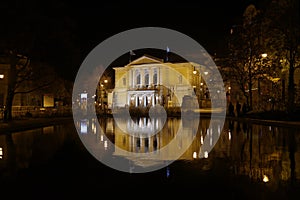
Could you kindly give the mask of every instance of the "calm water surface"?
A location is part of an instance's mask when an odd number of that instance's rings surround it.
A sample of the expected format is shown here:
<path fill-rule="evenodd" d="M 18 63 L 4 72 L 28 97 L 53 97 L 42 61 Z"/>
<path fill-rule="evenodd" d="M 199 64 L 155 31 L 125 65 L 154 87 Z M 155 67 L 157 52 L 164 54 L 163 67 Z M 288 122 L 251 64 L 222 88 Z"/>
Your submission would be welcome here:
<path fill-rule="evenodd" d="M 166 123 L 144 118 L 133 120 L 118 120 L 117 125 L 113 118 L 99 119 L 99 125 L 95 119 L 89 120 L 83 119 L 78 122 L 46 127 L 4 135 L 0 135 L 0 196 L 12 198 L 17 197 L 33 199 L 62 199 L 80 197 L 93 197 L 104 198 L 105 194 L 112 196 L 121 195 L 125 198 L 130 197 L 147 198 L 151 197 L 156 198 L 171 196 L 179 194 L 187 197 L 197 195 L 201 198 L 256 199 L 300 199 L 300 189 L 299 185 L 300 175 L 300 131 L 296 128 L 278 127 L 244 123 L 226 120 L 224 126 L 217 120 L 212 121 L 210 127 L 210 119 L 204 119 L 190 127 L 186 128 L 184 119 L 168 118 Z M 122 159 L 123 171 L 114 169 L 99 161 L 106 158 L 114 160 Z M 157 165 L 161 166 L 156 170 L 142 173 L 134 173 L 136 169 L 145 169 Z M 155 157 L 162 152 L 166 152 L 163 157 Z"/>

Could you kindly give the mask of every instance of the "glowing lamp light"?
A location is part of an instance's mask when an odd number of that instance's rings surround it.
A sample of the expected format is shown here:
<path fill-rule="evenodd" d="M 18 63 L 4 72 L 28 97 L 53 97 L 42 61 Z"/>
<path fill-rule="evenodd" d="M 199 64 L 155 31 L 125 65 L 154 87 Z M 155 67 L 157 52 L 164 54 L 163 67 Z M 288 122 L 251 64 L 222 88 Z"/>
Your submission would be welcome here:
<path fill-rule="evenodd" d="M 0 74 L 0 79 L 3 79 L 4 78 L 4 74 Z"/>
<path fill-rule="evenodd" d="M 208 158 L 208 152 L 206 150 L 204 153 L 204 158 Z"/>
<path fill-rule="evenodd" d="M 198 73 L 197 72 L 194 66 L 193 73 L 194 75 Z"/>
<path fill-rule="evenodd" d="M 264 183 L 269 182 L 269 179 L 267 175 L 263 175 L 263 182 L 266 182 Z"/>
<path fill-rule="evenodd" d="M 108 147 L 108 143 L 106 139 L 104 142 L 104 147 L 106 151 Z"/>
<path fill-rule="evenodd" d="M 206 75 L 209 73 L 206 71 L 203 73 Z"/>
<path fill-rule="evenodd" d="M 197 157 L 197 153 L 195 152 L 193 152 L 193 158 L 196 159 Z"/>
<path fill-rule="evenodd" d="M 265 58 L 267 57 L 267 53 L 265 53 L 261 54 L 262 57 Z"/>
<path fill-rule="evenodd" d="M 108 83 L 108 80 L 106 79 L 105 78 L 104 83 Z"/>

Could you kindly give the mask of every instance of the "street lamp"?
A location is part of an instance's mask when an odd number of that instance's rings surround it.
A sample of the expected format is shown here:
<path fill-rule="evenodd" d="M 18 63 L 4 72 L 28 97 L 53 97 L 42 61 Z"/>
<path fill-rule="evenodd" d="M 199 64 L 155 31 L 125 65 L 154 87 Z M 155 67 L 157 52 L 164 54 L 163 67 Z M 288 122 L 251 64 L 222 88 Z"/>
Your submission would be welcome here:
<path fill-rule="evenodd" d="M 105 114 L 106 112 L 106 108 L 108 107 L 106 107 L 108 102 L 107 101 L 107 86 L 108 80 L 106 79 L 104 79 L 103 82 L 100 82 L 100 108 Z"/>
<path fill-rule="evenodd" d="M 262 57 L 265 58 L 267 57 L 267 53 L 265 53 L 261 54 Z"/>
<path fill-rule="evenodd" d="M 193 74 L 196 75 L 197 73 L 197 72 L 194 66 Z"/>

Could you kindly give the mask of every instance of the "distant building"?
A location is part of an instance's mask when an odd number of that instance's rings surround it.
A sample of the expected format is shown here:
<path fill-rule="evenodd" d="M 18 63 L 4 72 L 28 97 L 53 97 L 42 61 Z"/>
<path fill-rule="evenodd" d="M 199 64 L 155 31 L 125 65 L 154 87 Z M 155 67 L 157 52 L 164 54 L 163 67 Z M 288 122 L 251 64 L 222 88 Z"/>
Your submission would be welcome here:
<path fill-rule="evenodd" d="M 15 94 L 13 99 L 12 112 L 13 117 L 18 117 L 23 116 L 26 112 L 35 113 L 39 113 L 41 108 L 56 108 L 59 106 L 68 104 L 71 105 L 71 92 L 72 84 L 56 76 L 56 74 L 50 70 L 48 66 L 44 64 L 38 63 L 34 65 L 42 71 L 40 79 L 32 79 L 28 78 L 26 74 L 33 72 L 33 65 L 35 64 L 30 63 L 30 67 L 28 71 L 24 70 L 25 71 L 20 70 L 19 75 L 15 81 L 19 82 L 14 90 Z M 6 104 L 7 95 L 10 78 L 11 68 L 9 56 L 5 55 L 0 57 L 0 120 L 3 114 L 3 110 Z M 17 69 L 20 69 L 21 63 L 25 63 L 27 58 L 19 55 L 19 60 L 17 65 Z M 45 77 L 50 76 L 55 77 L 55 82 L 51 82 Z M 38 87 L 43 85 L 44 83 L 45 87 Z M 49 86 L 45 84 L 49 82 Z M 43 70 L 47 68 L 48 71 Z M 20 74 L 24 73 L 25 75 Z"/>
<path fill-rule="evenodd" d="M 117 67 L 113 68 L 115 71 L 115 87 L 113 92 L 112 103 L 112 108 L 119 108 L 128 106 L 139 107 L 143 107 L 159 105 L 166 107 L 178 107 L 182 106 L 184 96 L 196 97 L 200 99 L 205 97 L 204 93 L 206 90 L 205 85 L 200 74 L 200 65 L 196 63 L 188 62 L 173 63 L 169 62 L 165 62 L 161 59 L 153 57 L 148 55 L 144 55 L 123 67 Z"/>

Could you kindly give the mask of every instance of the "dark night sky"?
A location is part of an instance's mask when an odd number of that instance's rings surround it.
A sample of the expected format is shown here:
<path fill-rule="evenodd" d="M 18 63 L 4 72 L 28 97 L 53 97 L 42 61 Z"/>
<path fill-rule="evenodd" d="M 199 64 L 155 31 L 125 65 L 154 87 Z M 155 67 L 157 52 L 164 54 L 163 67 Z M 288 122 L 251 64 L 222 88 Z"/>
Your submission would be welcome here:
<path fill-rule="evenodd" d="M 176 30 L 185 34 L 196 40 L 200 44 L 210 53 L 220 55 L 225 45 L 225 36 L 228 32 L 231 26 L 242 14 L 247 5 L 255 2 L 253 0 L 201 1 L 136 1 L 118 2 L 110 1 L 106 2 L 100 1 L 60 1 L 56 0 L 48 1 L 36 1 L 14 0 L 16 1 L 0 2 L 2 9 L 0 16 L 0 22 L 4 28 L 0 31 L 1 42 L 8 43 L 7 38 L 17 43 L 27 47 L 29 56 L 52 64 L 59 69 L 60 74 L 67 78 L 73 80 L 80 65 L 83 60 L 92 49 L 104 40 L 113 35 L 132 28 L 151 26 L 168 28 Z"/>

